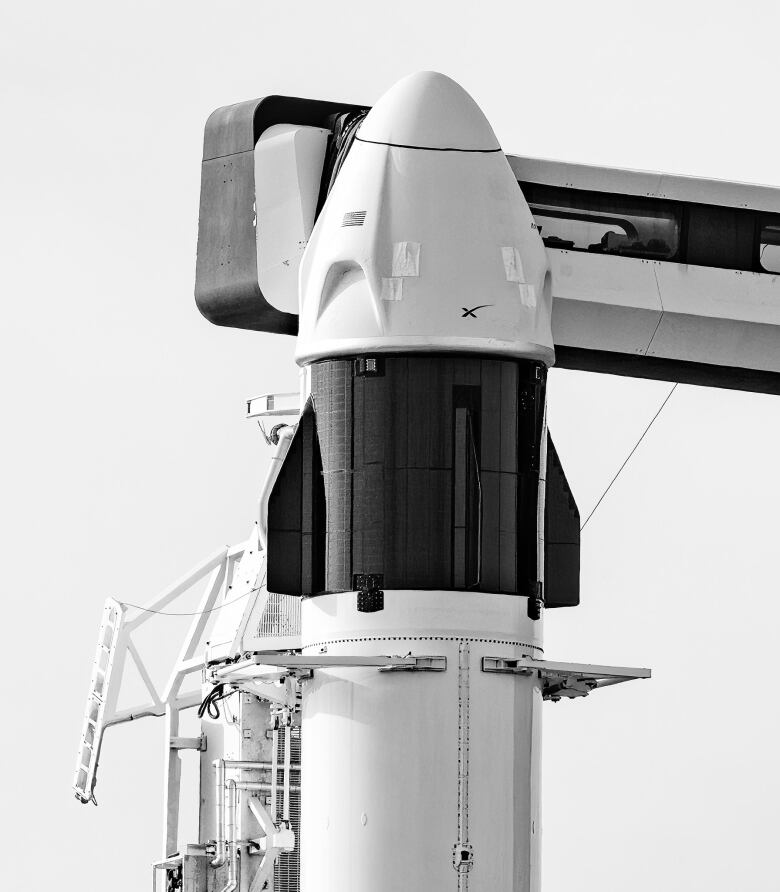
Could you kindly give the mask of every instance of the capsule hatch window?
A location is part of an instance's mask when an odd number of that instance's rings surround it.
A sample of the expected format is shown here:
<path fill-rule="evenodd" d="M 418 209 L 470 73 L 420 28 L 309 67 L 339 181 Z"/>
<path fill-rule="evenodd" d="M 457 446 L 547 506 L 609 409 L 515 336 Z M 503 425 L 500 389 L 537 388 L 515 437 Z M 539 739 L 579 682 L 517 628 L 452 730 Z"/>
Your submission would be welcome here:
<path fill-rule="evenodd" d="M 761 230 L 759 248 L 759 263 L 762 271 L 773 273 L 780 273 L 780 216 L 764 221 Z"/>
<path fill-rule="evenodd" d="M 626 196 L 526 183 L 521 186 L 546 246 L 560 249 L 666 260 L 674 259 L 679 251 L 680 211 L 673 203 Z"/>

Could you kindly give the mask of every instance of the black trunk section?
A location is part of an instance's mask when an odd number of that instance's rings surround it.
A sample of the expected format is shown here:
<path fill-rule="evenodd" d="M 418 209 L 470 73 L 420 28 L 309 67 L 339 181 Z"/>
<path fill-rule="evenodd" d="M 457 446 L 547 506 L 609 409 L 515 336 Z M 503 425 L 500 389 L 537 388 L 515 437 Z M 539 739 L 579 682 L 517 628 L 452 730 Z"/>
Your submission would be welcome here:
<path fill-rule="evenodd" d="M 381 578 L 383 589 L 471 590 L 537 597 L 540 589 L 537 562 L 537 505 L 546 369 L 531 361 L 436 355 L 386 356 L 321 361 L 311 367 L 312 394 L 269 504 L 269 589 L 294 595 L 353 590 L 355 577 Z M 572 532 L 564 523 L 570 516 L 556 511 L 551 528 L 561 549 L 546 560 L 548 607 L 577 602 L 578 594 L 570 551 Z M 548 447 L 554 461 L 555 486 L 563 485 L 573 506 L 554 448 Z"/>

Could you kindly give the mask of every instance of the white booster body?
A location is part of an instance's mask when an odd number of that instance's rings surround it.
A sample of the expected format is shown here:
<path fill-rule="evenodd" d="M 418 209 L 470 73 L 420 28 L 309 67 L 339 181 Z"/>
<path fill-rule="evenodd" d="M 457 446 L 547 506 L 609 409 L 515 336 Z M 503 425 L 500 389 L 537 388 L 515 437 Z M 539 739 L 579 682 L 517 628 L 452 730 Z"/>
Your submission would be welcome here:
<path fill-rule="evenodd" d="M 483 673 L 482 657 L 541 657 L 542 621 L 530 618 L 527 596 L 469 589 L 466 583 L 451 591 L 385 586 L 383 609 L 360 613 L 354 591 L 333 591 L 303 600 L 302 633 L 305 654 L 352 655 L 428 655 L 447 658 L 445 671 L 379 671 L 374 668 L 322 669 L 303 685 L 301 872 L 302 892 L 539 892 L 539 768 L 542 694 L 538 677 Z M 537 365 L 543 371 L 554 362 L 549 281 L 544 247 L 527 204 L 490 126 L 475 102 L 451 79 L 427 71 L 404 79 L 379 101 L 363 123 L 314 228 L 300 270 L 300 327 L 295 358 L 311 378 L 318 366 L 359 356 L 443 354 L 457 391 L 458 370 L 452 371 L 452 354 Z M 331 473 L 329 451 L 350 449 L 337 437 L 338 387 L 329 385 L 327 404 L 313 396 L 315 411 L 331 413 L 327 438 L 319 427 L 325 478 Z M 469 436 L 462 461 L 468 463 L 475 430 L 467 401 L 452 416 Z M 536 548 L 539 530 L 536 517 L 524 532 Z M 341 506 L 328 503 L 329 530 Z M 408 542 L 408 549 L 426 550 L 426 541 Z M 544 440 L 544 421 L 534 435 Z M 392 423 L 380 435 L 392 438 Z"/>
<path fill-rule="evenodd" d="M 446 671 L 406 672 L 353 669 L 319 671 L 304 687 L 302 720 L 303 770 L 301 845 L 301 887 L 304 891 L 441 892 L 463 888 L 476 892 L 516 892 L 539 889 L 539 769 L 542 696 L 539 679 L 481 672 L 483 656 L 519 657 L 541 655 L 541 623 L 527 619 L 525 598 L 461 592 L 386 591 L 384 611 L 358 614 L 352 592 L 306 599 L 302 611 L 303 653 L 338 655 L 414 654 L 446 657 Z"/>

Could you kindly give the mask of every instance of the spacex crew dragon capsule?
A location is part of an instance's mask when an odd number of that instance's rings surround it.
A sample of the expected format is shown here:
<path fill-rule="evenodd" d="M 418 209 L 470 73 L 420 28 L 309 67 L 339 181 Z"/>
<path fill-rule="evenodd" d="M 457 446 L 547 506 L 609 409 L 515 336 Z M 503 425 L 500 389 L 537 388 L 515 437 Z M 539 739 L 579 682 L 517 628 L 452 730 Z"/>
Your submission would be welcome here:
<path fill-rule="evenodd" d="M 545 378 L 554 357 L 547 258 L 540 234 L 491 126 L 471 96 L 446 76 L 426 71 L 406 78 L 387 93 L 365 118 L 313 230 L 300 267 L 300 326 L 295 357 L 305 373 L 307 403 L 269 505 L 268 590 L 304 595 L 301 623 L 303 654 L 378 655 L 390 652 L 430 657 L 430 671 L 409 672 L 346 668 L 319 671 L 303 688 L 302 723 L 301 888 L 306 892 L 386 892 L 459 889 L 508 892 L 539 888 L 539 759 L 542 695 L 540 678 L 481 672 L 484 659 L 541 656 L 544 548 Z M 287 520 L 303 501 L 305 514 L 292 535 Z M 291 485 L 290 472 L 302 469 L 302 487 Z"/>

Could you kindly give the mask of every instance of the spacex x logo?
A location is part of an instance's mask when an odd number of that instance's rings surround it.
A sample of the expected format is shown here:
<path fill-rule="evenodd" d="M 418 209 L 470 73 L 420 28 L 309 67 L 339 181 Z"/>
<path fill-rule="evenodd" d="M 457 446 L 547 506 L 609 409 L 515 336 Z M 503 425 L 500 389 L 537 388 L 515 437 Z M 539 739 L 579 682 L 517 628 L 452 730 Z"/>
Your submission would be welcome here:
<path fill-rule="evenodd" d="M 471 317 L 472 318 L 477 318 L 476 313 L 477 310 L 488 307 L 492 306 L 494 305 L 480 305 L 470 309 L 463 307 L 461 308 L 463 311 L 461 318 Z"/>

